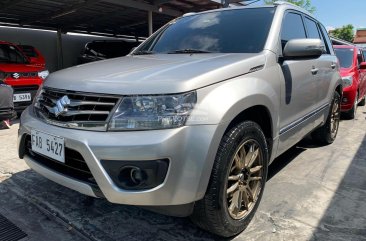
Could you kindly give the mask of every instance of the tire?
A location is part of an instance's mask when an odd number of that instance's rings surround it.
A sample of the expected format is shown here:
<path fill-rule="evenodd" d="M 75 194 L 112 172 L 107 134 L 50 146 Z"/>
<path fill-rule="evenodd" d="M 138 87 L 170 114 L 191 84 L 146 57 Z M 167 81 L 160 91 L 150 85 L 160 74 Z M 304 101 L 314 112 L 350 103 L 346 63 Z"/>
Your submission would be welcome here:
<path fill-rule="evenodd" d="M 365 106 L 366 102 L 366 96 L 364 96 L 360 102 L 357 104 L 360 106 Z"/>
<path fill-rule="evenodd" d="M 318 143 L 322 145 L 328 145 L 332 143 L 333 143 L 336 138 L 338 132 L 340 119 L 341 111 L 341 101 L 340 96 L 338 92 L 334 92 L 334 94 L 330 108 L 330 110 L 325 124 L 314 131 L 312 134 L 313 139 Z"/>
<path fill-rule="evenodd" d="M 358 103 L 358 95 L 357 93 L 352 109 L 345 113 L 344 114 L 347 119 L 351 119 L 350 120 L 355 118 L 356 116 L 357 109 Z"/>
<path fill-rule="evenodd" d="M 248 120 L 237 125 L 227 132 L 221 141 L 217 152 L 212 171 L 207 190 L 203 199 L 196 202 L 191 219 L 196 225 L 210 232 L 223 237 L 231 237 L 243 231 L 252 219 L 261 199 L 267 178 L 268 166 L 268 149 L 265 137 L 260 127 L 255 123 Z M 250 191 L 247 188 L 249 185 Z M 251 163 L 253 165 L 246 165 Z"/>

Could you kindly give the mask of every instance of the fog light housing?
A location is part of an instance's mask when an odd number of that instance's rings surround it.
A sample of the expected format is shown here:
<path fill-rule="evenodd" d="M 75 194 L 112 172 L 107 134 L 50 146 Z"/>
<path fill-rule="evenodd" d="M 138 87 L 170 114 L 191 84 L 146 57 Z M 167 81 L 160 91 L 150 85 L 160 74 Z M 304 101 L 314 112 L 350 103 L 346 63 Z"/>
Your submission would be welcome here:
<path fill-rule="evenodd" d="M 128 161 L 106 160 L 102 160 L 101 163 L 103 167 L 106 171 L 116 186 L 122 189 L 129 190 L 144 190 L 151 189 L 158 186 L 164 182 L 168 169 L 169 163 L 169 159 L 160 159 L 162 160 L 140 161 Z"/>
<path fill-rule="evenodd" d="M 349 102 L 348 101 L 348 100 L 345 96 L 343 99 L 342 97 L 342 102 L 345 103 Z"/>

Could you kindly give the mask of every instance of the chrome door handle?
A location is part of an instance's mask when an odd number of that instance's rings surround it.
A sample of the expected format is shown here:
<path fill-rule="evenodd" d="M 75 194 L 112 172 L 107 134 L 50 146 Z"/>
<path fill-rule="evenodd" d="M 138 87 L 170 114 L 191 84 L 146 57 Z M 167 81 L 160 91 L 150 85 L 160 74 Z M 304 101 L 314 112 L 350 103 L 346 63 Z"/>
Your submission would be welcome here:
<path fill-rule="evenodd" d="M 312 74 L 315 75 L 318 73 L 319 69 L 317 68 L 313 68 L 311 71 Z"/>

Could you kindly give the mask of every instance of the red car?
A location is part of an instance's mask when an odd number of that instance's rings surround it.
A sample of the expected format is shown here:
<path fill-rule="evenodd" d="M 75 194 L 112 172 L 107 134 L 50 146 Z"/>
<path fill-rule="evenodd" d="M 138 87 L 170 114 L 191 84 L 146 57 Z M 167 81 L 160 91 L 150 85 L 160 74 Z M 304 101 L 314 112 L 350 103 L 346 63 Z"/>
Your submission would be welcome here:
<path fill-rule="evenodd" d="M 33 65 L 39 66 L 41 67 L 45 67 L 45 59 L 41 52 L 36 48 L 34 46 L 26 45 L 18 45 L 24 54 L 30 59 L 30 63 Z"/>
<path fill-rule="evenodd" d="M 0 41 L 0 71 L 5 72 L 5 78 L 4 82 L 9 85 L 13 87 L 14 91 L 13 97 L 15 110 L 19 113 L 23 110 L 29 105 L 30 105 L 39 87 L 43 82 L 49 73 L 43 66 L 38 66 L 31 64 L 30 60 L 21 50 L 17 45 L 8 42 Z"/>
<path fill-rule="evenodd" d="M 358 105 L 365 105 L 366 83 L 366 63 L 363 56 L 362 50 L 354 46 L 342 45 L 335 45 L 334 48 L 336 54 L 339 60 L 341 68 L 341 74 L 343 81 L 343 96 L 342 100 L 341 109 L 348 118 L 352 119 L 355 117 Z"/>

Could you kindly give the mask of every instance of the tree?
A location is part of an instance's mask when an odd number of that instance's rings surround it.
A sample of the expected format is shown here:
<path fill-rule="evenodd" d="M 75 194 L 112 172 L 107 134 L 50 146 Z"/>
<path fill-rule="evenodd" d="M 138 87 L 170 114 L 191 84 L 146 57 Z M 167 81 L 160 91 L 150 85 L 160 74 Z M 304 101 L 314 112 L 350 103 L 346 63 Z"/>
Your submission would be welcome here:
<path fill-rule="evenodd" d="M 296 5 L 305 9 L 311 13 L 313 13 L 317 10 L 316 9 L 315 7 L 311 5 L 311 0 L 285 0 L 288 2 Z M 267 4 L 272 4 L 278 0 L 265 0 L 263 1 Z"/>
<path fill-rule="evenodd" d="M 330 35 L 337 38 L 351 42 L 353 42 L 354 36 L 354 28 L 352 24 L 349 24 L 339 28 L 334 29 L 336 30 L 330 31 Z"/>

